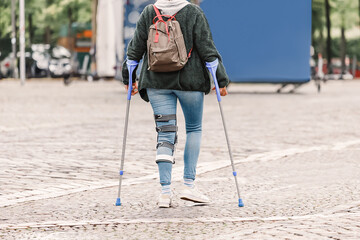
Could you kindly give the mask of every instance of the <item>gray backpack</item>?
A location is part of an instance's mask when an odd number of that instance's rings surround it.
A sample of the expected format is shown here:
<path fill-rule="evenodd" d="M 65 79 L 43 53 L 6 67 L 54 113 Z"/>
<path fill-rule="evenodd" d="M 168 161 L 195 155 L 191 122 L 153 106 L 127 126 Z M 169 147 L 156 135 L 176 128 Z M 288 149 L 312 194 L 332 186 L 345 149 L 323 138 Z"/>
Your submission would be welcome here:
<path fill-rule="evenodd" d="M 184 67 L 191 55 L 192 49 L 191 49 L 189 55 L 187 52 L 182 32 L 178 20 L 177 22 L 175 16 L 165 15 L 161 15 L 159 10 L 154 6 L 154 9 L 157 15 L 154 19 L 149 31 L 147 43 L 148 65 L 148 70 L 155 72 L 168 72 L 179 71 Z M 166 21 L 162 18 L 163 16 L 169 19 Z"/>

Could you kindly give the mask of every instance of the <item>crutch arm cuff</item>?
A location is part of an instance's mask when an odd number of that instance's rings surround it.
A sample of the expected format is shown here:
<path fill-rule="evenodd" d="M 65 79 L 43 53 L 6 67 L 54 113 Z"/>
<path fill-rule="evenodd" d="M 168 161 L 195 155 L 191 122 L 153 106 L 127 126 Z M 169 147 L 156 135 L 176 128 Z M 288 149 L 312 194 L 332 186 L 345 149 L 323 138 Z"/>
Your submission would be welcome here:
<path fill-rule="evenodd" d="M 207 62 L 205 63 L 207 68 L 212 67 L 217 67 L 215 71 L 218 82 L 219 88 L 223 88 L 228 86 L 230 82 L 229 78 L 227 74 L 224 66 L 221 60 L 222 59 L 217 59 L 211 62 Z"/>
<path fill-rule="evenodd" d="M 132 76 L 132 82 L 135 83 L 136 79 L 136 74 L 138 66 L 138 61 L 134 60 L 130 60 L 126 59 L 123 64 L 122 69 L 122 81 L 124 85 L 129 85 L 129 70 L 128 66 L 133 66 L 134 68 L 134 70 Z"/>

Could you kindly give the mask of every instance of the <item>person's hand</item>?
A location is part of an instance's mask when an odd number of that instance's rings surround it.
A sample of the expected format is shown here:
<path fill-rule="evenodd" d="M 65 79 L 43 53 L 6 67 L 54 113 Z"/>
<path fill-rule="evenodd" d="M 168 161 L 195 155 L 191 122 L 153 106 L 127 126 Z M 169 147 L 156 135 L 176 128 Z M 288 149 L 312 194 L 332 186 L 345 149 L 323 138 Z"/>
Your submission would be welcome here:
<path fill-rule="evenodd" d="M 131 95 L 133 96 L 138 93 L 138 87 L 136 82 L 135 81 L 132 85 L 132 90 Z M 125 85 L 126 92 L 127 90 L 128 92 L 129 86 L 130 85 Z"/>
<path fill-rule="evenodd" d="M 225 96 L 229 94 L 228 93 L 226 87 L 222 88 L 219 88 L 220 94 L 221 96 Z M 216 91 L 214 90 L 216 90 L 215 86 L 212 90 Z"/>

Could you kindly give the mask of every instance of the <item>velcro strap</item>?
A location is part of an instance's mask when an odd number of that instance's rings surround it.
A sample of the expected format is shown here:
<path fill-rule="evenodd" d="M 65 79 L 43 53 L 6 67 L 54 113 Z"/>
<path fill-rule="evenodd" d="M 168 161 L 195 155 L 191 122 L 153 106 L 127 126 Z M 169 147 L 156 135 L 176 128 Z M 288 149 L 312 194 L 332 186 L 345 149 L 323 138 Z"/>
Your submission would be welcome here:
<path fill-rule="evenodd" d="M 166 115 L 159 114 L 155 114 L 154 117 L 156 122 L 166 122 L 172 120 L 176 120 L 176 114 Z"/>
<path fill-rule="evenodd" d="M 156 131 L 159 132 L 176 132 L 178 130 L 177 126 L 173 125 L 163 125 L 165 126 L 156 127 Z"/>
<path fill-rule="evenodd" d="M 160 147 L 165 147 L 170 149 L 174 151 L 175 147 L 173 146 L 175 145 L 168 142 L 160 142 L 162 143 L 158 143 L 156 148 L 158 149 Z"/>
<path fill-rule="evenodd" d="M 167 155 L 157 155 L 156 158 L 156 163 L 163 162 L 169 162 L 174 164 L 175 162 L 175 158 L 173 156 Z"/>

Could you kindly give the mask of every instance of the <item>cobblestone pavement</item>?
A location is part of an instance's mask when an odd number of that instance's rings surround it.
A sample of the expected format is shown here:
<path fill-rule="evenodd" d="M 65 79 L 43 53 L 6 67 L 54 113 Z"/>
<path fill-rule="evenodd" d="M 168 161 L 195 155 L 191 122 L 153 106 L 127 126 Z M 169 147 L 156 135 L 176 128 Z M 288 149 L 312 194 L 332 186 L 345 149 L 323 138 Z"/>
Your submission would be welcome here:
<path fill-rule="evenodd" d="M 245 207 L 239 208 L 218 107 L 215 95 L 210 95 L 205 98 L 202 150 L 199 158 L 197 186 L 214 201 L 209 206 L 194 206 L 179 199 L 177 190 L 181 183 L 183 164 L 181 160 L 185 137 L 184 120 L 178 109 L 179 141 L 173 175 L 174 207 L 170 209 L 157 209 L 156 200 L 159 192 L 157 168 L 154 162 L 156 139 L 151 107 L 137 96 L 132 99 L 122 198 L 123 207 L 115 207 L 121 151 L 126 96 L 122 86 L 117 82 L 75 82 L 67 88 L 60 81 L 32 80 L 22 87 L 16 81 L 0 81 L 0 239 L 360 239 L 360 81 L 328 82 L 319 95 L 311 82 L 293 94 L 274 94 L 276 87 L 269 85 L 230 85 L 229 94 L 222 102 L 239 178 L 240 186 Z"/>

